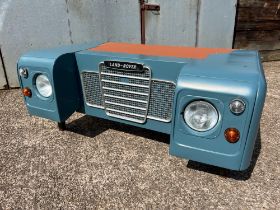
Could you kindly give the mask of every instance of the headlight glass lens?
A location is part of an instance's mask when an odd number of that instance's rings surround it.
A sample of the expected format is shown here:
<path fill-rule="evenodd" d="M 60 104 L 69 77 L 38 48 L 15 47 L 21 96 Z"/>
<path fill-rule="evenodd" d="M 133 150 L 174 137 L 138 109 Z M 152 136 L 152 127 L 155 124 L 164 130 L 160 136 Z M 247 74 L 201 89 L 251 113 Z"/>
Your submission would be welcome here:
<path fill-rule="evenodd" d="M 52 94 L 52 87 L 48 78 L 46 75 L 41 74 L 37 76 L 35 84 L 36 84 L 36 87 L 40 95 L 42 95 L 44 97 L 50 97 Z"/>
<path fill-rule="evenodd" d="M 207 131 L 211 129 L 217 124 L 219 117 L 218 113 L 215 107 L 211 104 L 205 101 L 196 101 L 192 102 L 185 108 L 184 113 L 184 119 L 187 125 L 194 130 L 199 131 Z"/>

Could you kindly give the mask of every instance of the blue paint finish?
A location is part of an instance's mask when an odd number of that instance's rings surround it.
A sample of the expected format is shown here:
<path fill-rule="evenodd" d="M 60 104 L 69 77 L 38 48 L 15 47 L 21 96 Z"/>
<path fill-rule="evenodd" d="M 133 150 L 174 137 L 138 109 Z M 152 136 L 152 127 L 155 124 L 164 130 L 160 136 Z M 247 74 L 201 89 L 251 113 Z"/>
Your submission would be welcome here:
<path fill-rule="evenodd" d="M 260 60 L 259 59 L 257 63 L 258 67 L 259 73 L 258 83 L 257 93 L 256 97 L 255 104 L 252 116 L 246 144 L 244 148 L 242 161 L 241 163 L 240 170 L 244 170 L 248 168 L 250 164 L 253 151 L 256 140 L 258 133 L 260 124 L 260 120 L 265 100 L 267 88 L 267 84 L 265 78 L 263 68 Z"/>
<path fill-rule="evenodd" d="M 165 58 L 159 57 L 153 57 L 141 55 L 125 54 L 110 53 L 98 52 L 86 50 L 76 53 L 77 62 L 79 67 L 79 71 L 88 70 L 98 72 L 99 70 L 99 64 L 105 60 L 109 60 L 129 62 L 133 62 L 143 64 L 151 69 L 152 69 L 152 79 L 159 79 L 171 81 L 176 82 L 181 69 L 185 64 L 192 60 L 186 59 L 172 58 L 168 57 L 164 59 Z"/>
<path fill-rule="evenodd" d="M 190 59 L 137 55 L 91 51 L 87 49 L 96 45 L 95 44 L 81 46 L 74 46 L 52 50 L 32 52 L 21 57 L 18 63 L 18 67 L 28 67 L 30 76 L 26 79 L 19 77 L 21 87 L 31 87 L 33 94 L 32 98 L 25 97 L 25 101 L 30 114 L 50 119 L 59 122 L 65 121 L 73 112 L 78 111 L 93 116 L 152 130 L 170 134 L 170 154 L 188 159 L 235 170 L 244 170 L 249 166 L 253 151 L 265 98 L 266 90 L 266 84 L 258 53 L 254 51 L 244 51 L 240 50 L 227 54 L 210 55 L 207 59 Z M 176 86 L 171 122 L 162 122 L 150 119 L 141 124 L 107 116 L 104 109 L 88 106 L 84 101 L 80 78 L 81 71 L 99 72 L 99 64 L 105 60 L 124 61 L 144 64 L 152 70 L 152 79 L 166 80 L 174 82 Z M 213 129 L 206 132 L 195 131 L 186 125 L 183 118 L 183 113 L 186 106 L 193 100 L 205 100 L 215 106 L 219 114 L 219 121 Z M 36 91 L 34 81 L 38 73 L 46 74 L 50 79 L 54 92 L 50 98 L 42 98 Z M 231 113 L 229 109 L 230 102 L 237 98 L 242 99 L 246 104 L 245 112 L 238 116 Z M 234 144 L 227 142 L 224 136 L 224 131 L 230 127 L 237 128 L 240 132 L 240 140 Z"/>
<path fill-rule="evenodd" d="M 151 57 L 139 55 L 120 54 L 112 53 L 100 53 L 87 50 L 85 51 L 77 52 L 76 56 L 79 72 L 81 73 L 85 71 L 99 72 L 99 64 L 104 61 L 109 60 L 131 62 L 144 64 L 152 70 L 152 79 L 158 79 L 163 80 L 172 81 L 176 83 L 178 75 L 185 64 L 191 60 L 185 59 L 170 58 L 164 59 L 156 56 L 154 61 Z M 89 106 L 88 106 L 84 99 L 84 113 L 90 115 L 95 116 L 109 120 L 139 127 L 157 131 L 168 134 L 170 134 L 172 129 L 171 126 L 171 122 L 167 123 L 148 119 L 144 124 L 140 124 L 112 117 L 106 115 L 105 110 L 101 109 Z"/>
<path fill-rule="evenodd" d="M 191 75 L 211 78 L 226 79 L 232 79 L 242 81 L 250 81 L 255 82 L 259 76 L 259 72 L 255 69 L 258 69 L 258 56 L 257 52 L 253 51 L 249 51 L 237 50 L 229 54 L 225 54 L 211 55 L 206 59 L 202 60 L 194 60 L 189 64 L 189 68 L 181 73 L 181 75 Z"/>
<path fill-rule="evenodd" d="M 82 101 L 82 96 L 81 94 L 82 90 L 80 84 L 79 76 L 77 70 L 77 66 L 74 53 L 69 53 L 61 56 L 57 59 L 55 63 L 55 67 L 53 73 L 54 88 L 57 96 L 56 101 L 57 99 L 57 106 L 58 112 L 60 116 L 60 121 L 64 121 L 70 116 L 79 108 Z"/>
<path fill-rule="evenodd" d="M 245 51 L 236 51 L 227 55 L 221 55 L 209 56 L 209 58 L 202 61 L 197 60 L 185 66 L 180 73 L 176 90 L 176 109 L 174 109 L 172 131 L 170 145 L 170 154 L 197 161 L 230 169 L 237 170 L 243 170 L 247 168 L 251 159 L 252 154 L 260 120 L 260 111 L 263 107 L 265 92 L 265 79 L 259 64 L 259 57 L 257 53 Z M 201 98 L 212 103 L 214 99 L 219 100 L 224 106 L 223 110 L 216 105 L 215 106 L 220 113 L 222 119 L 209 135 L 202 135 L 188 132 L 188 129 L 184 129 L 185 125 L 182 116 L 183 111 L 187 104 L 194 98 Z M 240 98 L 246 102 L 246 110 L 242 115 L 238 116 L 231 113 L 228 107 L 231 100 L 236 98 Z M 230 127 L 237 128 L 240 132 L 240 139 L 237 143 L 233 144 L 227 142 L 224 137 L 224 131 Z M 215 138 L 211 138 L 214 132 L 218 132 L 219 126 L 221 126 L 221 130 Z M 257 97 L 261 91 L 261 97 Z M 259 111 L 256 113 L 256 106 Z M 251 119 L 254 112 L 253 121 Z"/>
<path fill-rule="evenodd" d="M 219 134 L 221 130 L 221 128 L 223 124 L 223 119 L 221 116 L 224 116 L 224 106 L 223 102 L 215 98 L 206 97 L 195 95 L 189 95 L 189 91 L 183 91 L 182 93 L 182 97 L 180 97 L 180 101 L 178 103 L 182 105 L 179 107 L 179 111 L 180 110 L 184 110 L 187 105 L 192 102 L 197 100 L 201 100 L 209 102 L 216 108 L 219 115 L 220 116 L 217 123 L 215 127 L 213 129 L 203 132 L 196 131 L 189 127 L 184 121 L 183 111 L 182 112 L 182 113 L 178 115 L 178 119 L 181 123 L 178 123 L 178 130 L 179 130 L 187 135 L 197 137 L 204 137 L 208 139 L 212 139 L 216 138 Z"/>
<path fill-rule="evenodd" d="M 171 123 L 169 123 L 161 122 L 149 119 L 143 124 L 141 124 L 124 120 L 108 116 L 106 114 L 104 110 L 99 108 L 92 107 L 85 105 L 85 113 L 88 115 L 94 116 L 108 120 L 125 124 L 143 128 L 160 132 L 167 134 L 170 134 L 172 129 L 171 127 Z"/>
<path fill-rule="evenodd" d="M 175 117 L 173 127 L 174 127 L 173 132 L 171 135 L 170 154 L 180 156 L 185 158 L 232 169 L 238 170 L 242 156 L 242 152 L 241 148 L 244 147 L 246 141 L 247 131 L 249 127 L 251 114 L 253 110 L 254 103 L 251 104 L 250 101 L 254 101 L 256 93 L 255 91 L 256 87 L 253 82 L 251 85 L 250 83 L 231 80 L 221 80 L 216 78 L 200 77 L 192 76 L 180 76 L 177 86 L 177 92 L 175 97 L 177 98 Z M 217 126 L 212 130 L 208 131 L 208 135 L 197 132 L 189 132 L 189 129 L 184 128 L 185 124 L 182 117 L 182 113 L 187 104 L 195 98 L 199 98 L 214 104 L 220 115 L 221 119 Z M 246 103 L 246 110 L 242 115 L 238 116 L 231 113 L 228 107 L 229 103 L 236 98 L 242 98 Z M 240 139 L 237 143 L 233 144 L 227 142 L 224 137 L 224 131 L 230 127 L 236 127 L 240 132 Z M 219 103 L 215 102 L 214 100 L 219 100 Z"/>
<path fill-rule="evenodd" d="M 24 68 L 28 68 L 29 72 L 29 76 L 27 79 L 19 77 L 19 82 L 22 88 L 25 87 L 29 87 L 32 91 L 32 98 L 25 97 L 27 108 L 30 114 L 53 120 L 57 122 L 63 122 L 77 110 L 81 107 L 81 89 L 74 52 L 96 46 L 96 44 L 76 45 L 54 49 L 29 52 L 21 57 L 18 62 L 18 69 L 22 67 Z M 36 89 L 35 84 L 36 75 L 43 74 L 47 75 L 53 87 L 53 95 L 49 98 L 44 98 L 40 96 Z"/>
<path fill-rule="evenodd" d="M 54 93 L 49 99 L 41 100 L 42 99 L 38 96 L 36 88 L 34 86 L 35 77 L 38 73 L 42 73 L 48 76 L 52 85 L 53 85 L 50 68 L 51 70 L 54 64 L 53 60 L 49 59 L 38 58 L 28 57 L 21 57 L 18 63 L 18 69 L 22 67 L 27 68 L 28 68 L 29 75 L 26 79 L 19 76 L 20 82 L 21 87 L 29 87 L 32 91 L 32 96 L 31 98 L 27 97 L 24 97 L 27 106 L 28 112 L 32 115 L 38 116 L 50 119 L 56 121 L 60 121 L 59 116 L 57 110 L 57 104 L 55 100 L 54 101 L 55 95 L 55 91 Z"/>

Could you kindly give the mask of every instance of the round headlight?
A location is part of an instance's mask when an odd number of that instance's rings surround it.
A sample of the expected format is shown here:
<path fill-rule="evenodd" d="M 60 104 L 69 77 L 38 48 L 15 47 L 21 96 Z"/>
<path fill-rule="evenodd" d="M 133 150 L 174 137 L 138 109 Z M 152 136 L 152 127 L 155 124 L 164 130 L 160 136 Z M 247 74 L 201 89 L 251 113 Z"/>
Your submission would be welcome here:
<path fill-rule="evenodd" d="M 245 110 L 245 104 L 242 100 L 238 99 L 234 99 L 233 102 L 232 100 L 229 106 L 230 109 L 233 114 L 238 115 L 242 114 Z"/>
<path fill-rule="evenodd" d="M 48 78 L 46 75 L 41 74 L 37 76 L 35 84 L 36 84 L 36 87 L 40 95 L 42 95 L 44 97 L 50 97 L 52 94 L 52 87 Z"/>
<path fill-rule="evenodd" d="M 185 108 L 184 113 L 184 119 L 187 125 L 194 130 L 199 131 L 207 131 L 211 129 L 217 124 L 219 117 L 218 113 L 215 107 L 211 104 L 205 101 L 196 101 L 192 102 Z"/>

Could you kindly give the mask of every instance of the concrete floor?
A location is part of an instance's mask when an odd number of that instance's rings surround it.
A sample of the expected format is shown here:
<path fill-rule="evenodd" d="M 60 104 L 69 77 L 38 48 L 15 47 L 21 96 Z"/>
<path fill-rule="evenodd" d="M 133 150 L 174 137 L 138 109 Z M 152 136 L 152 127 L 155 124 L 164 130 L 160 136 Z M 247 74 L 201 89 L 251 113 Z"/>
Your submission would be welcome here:
<path fill-rule="evenodd" d="M 280 79 L 280 62 L 264 63 L 266 76 L 268 83 L 268 92 L 261 123 L 260 133 L 257 142 L 251 167 L 246 172 L 234 172 L 173 157 L 168 155 L 168 146 L 169 136 L 162 134 L 76 114 L 68 122 L 68 131 L 60 132 L 53 122 L 28 115 L 19 90 L 0 91 L 0 209 L 75 209 L 110 208 L 179 209 L 190 207 L 196 209 L 280 209 L 280 149 L 279 145 L 280 133 L 280 92 L 278 87 Z"/>

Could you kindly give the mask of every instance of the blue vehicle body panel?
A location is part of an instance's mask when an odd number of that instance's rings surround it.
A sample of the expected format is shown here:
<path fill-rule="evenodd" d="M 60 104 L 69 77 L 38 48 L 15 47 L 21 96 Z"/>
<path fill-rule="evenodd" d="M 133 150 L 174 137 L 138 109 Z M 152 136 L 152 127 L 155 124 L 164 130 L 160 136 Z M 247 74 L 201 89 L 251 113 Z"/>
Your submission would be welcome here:
<path fill-rule="evenodd" d="M 237 50 L 230 53 L 209 55 L 206 59 L 198 59 L 152 56 L 133 54 L 92 51 L 88 49 L 98 44 L 97 43 L 28 53 L 20 58 L 18 65 L 18 69 L 22 67 L 28 68 L 30 75 L 27 79 L 19 77 L 21 87 L 30 87 L 33 93 L 31 98 L 25 96 L 25 101 L 30 114 L 50 119 L 57 122 L 63 122 L 76 111 L 89 115 L 148 129 L 170 134 L 170 154 L 185 158 L 234 170 L 245 170 L 250 164 L 255 142 L 258 132 L 261 114 L 264 104 L 266 92 L 266 84 L 259 56 L 256 51 L 249 51 Z M 173 82 L 176 86 L 172 110 L 172 121 L 165 122 L 152 119 L 148 119 L 143 123 L 132 122 L 107 115 L 103 108 L 92 106 L 86 103 L 81 78 L 82 72 L 92 72 L 99 73 L 99 64 L 108 60 L 143 64 L 151 69 L 153 79 Z M 214 105 L 219 113 L 219 119 L 217 125 L 211 130 L 204 132 L 199 132 L 192 129 L 184 122 L 183 111 L 188 104 L 196 100 L 205 100 Z M 49 78 L 54 90 L 53 95 L 48 98 L 44 98 L 36 91 L 35 82 L 36 75 L 43 73 Z M 237 98 L 242 99 L 246 104 L 246 109 L 242 115 L 234 115 L 229 108 L 230 101 Z M 240 131 L 240 140 L 233 144 L 225 140 L 224 131 L 232 126 Z"/>
<path fill-rule="evenodd" d="M 152 69 L 160 69 L 160 71 L 153 71 L 153 78 L 158 79 L 172 81 L 176 83 L 178 76 L 182 68 L 188 60 L 184 59 L 175 59 L 171 58 L 167 59 L 160 59 L 156 56 L 154 60 L 149 57 L 138 55 L 128 55 L 112 53 L 100 53 L 92 52 L 87 50 L 76 53 L 77 60 L 79 72 L 81 73 L 85 71 L 92 72 L 99 72 L 99 64 L 104 61 L 108 60 L 121 61 L 140 63 L 145 63 L 145 65 Z M 118 122 L 148 129 L 158 131 L 163 133 L 170 134 L 171 132 L 171 123 L 162 122 L 148 119 L 145 124 L 141 124 L 115 118 L 109 117 L 104 111 L 94 107 L 87 106 L 85 100 L 84 101 L 85 113 L 91 115 Z"/>
<path fill-rule="evenodd" d="M 91 43 L 89 44 L 67 46 L 55 49 L 40 50 L 27 53 L 20 58 L 18 62 L 18 69 L 22 67 L 29 69 L 29 76 L 27 79 L 19 77 L 19 82 L 22 88 L 25 87 L 32 87 L 33 93 L 31 98 L 25 96 L 25 100 L 29 114 L 61 122 L 65 121 L 68 118 L 77 110 L 81 107 L 82 102 L 81 89 L 75 56 L 75 52 L 96 46 L 98 43 Z M 41 97 L 35 86 L 35 80 L 37 74 L 44 74 L 49 78 L 54 90 L 53 95 L 48 98 Z"/>
<path fill-rule="evenodd" d="M 249 167 L 253 152 L 254 148 L 254 147 L 258 133 L 260 124 L 260 120 L 262 113 L 262 112 L 264 105 L 267 89 L 267 84 L 266 82 L 264 73 L 263 68 L 259 59 L 258 58 L 257 65 L 258 63 L 259 76 L 257 81 L 257 90 L 254 108 L 252 115 L 250 126 L 248 133 L 247 140 L 244 148 L 243 155 L 243 156 L 239 170 L 244 170 L 248 168 Z"/>
<path fill-rule="evenodd" d="M 195 61 L 191 64 L 185 66 L 181 72 L 177 83 L 176 94 L 177 101 L 175 103 L 177 107 L 173 111 L 173 132 L 171 135 L 170 154 L 210 164 L 235 170 L 244 170 L 249 166 L 258 130 L 257 128 L 249 129 L 252 125 L 259 125 L 259 121 L 261 116 L 261 112 L 255 112 L 255 109 L 262 110 L 266 90 L 266 86 L 262 69 L 260 68 L 258 56 L 257 52 L 251 51 L 236 51 L 227 55 L 216 55 L 202 61 Z M 210 131 L 201 133 L 194 131 L 184 124 L 182 113 L 177 113 L 184 109 L 188 103 L 198 98 L 206 100 L 217 106 L 221 117 L 216 127 Z M 246 102 L 246 110 L 242 115 L 238 116 L 231 113 L 228 107 L 230 102 L 233 98 L 240 98 Z M 230 127 L 235 127 L 240 131 L 241 135 L 240 139 L 235 145 L 224 140 L 224 131 Z M 259 85 L 261 88 L 262 96 L 257 98 Z M 248 147 L 248 134 L 251 135 L 251 141 Z M 248 150 L 244 157 L 244 151 L 245 145 Z M 255 118 L 251 119 L 254 112 Z M 262 84 L 258 83 L 262 80 Z"/>

